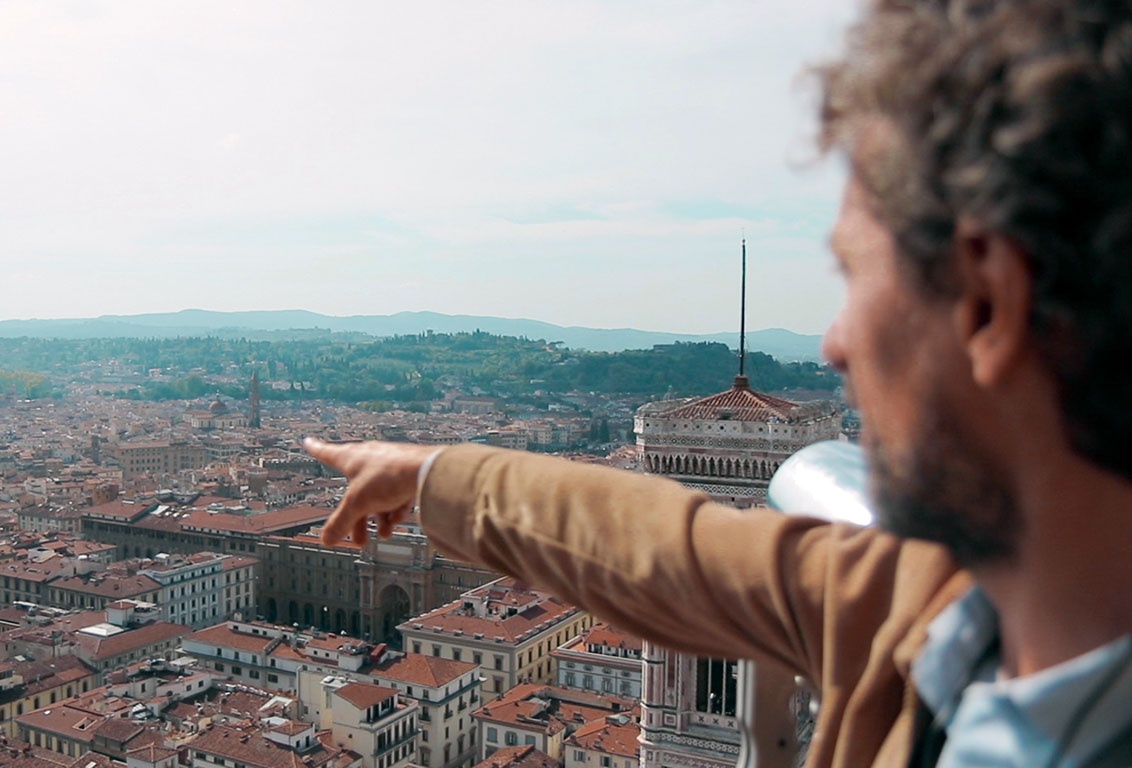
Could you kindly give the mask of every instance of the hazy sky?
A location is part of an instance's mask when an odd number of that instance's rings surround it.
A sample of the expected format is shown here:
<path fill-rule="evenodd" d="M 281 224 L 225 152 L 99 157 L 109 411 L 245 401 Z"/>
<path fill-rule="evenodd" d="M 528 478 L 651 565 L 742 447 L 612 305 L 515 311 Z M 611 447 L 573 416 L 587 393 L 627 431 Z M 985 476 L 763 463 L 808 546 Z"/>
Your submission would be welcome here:
<path fill-rule="evenodd" d="M 749 326 L 821 332 L 841 297 L 825 244 L 842 174 L 835 161 L 816 163 L 811 138 L 815 89 L 796 77 L 803 66 L 835 51 L 853 0 L 550 0 L 407 2 L 60 1 L 0 3 L 0 241 L 4 287 L 0 318 L 70 317 L 180 310 L 306 309 L 339 316 L 417 310 L 532 318 L 561 324 L 690 332 L 728 331 L 737 325 L 740 238 L 746 233 L 750 261 Z"/>

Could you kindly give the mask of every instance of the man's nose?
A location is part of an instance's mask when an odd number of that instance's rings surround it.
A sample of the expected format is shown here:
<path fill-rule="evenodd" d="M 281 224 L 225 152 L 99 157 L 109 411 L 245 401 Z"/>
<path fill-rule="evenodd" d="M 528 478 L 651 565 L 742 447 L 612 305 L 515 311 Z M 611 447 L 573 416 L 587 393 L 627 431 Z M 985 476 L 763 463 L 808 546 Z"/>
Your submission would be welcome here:
<path fill-rule="evenodd" d="M 840 312 L 830 324 L 823 336 L 821 347 L 821 353 L 824 359 L 833 367 L 843 373 L 847 367 L 843 340 L 844 334 L 844 320 Z"/>

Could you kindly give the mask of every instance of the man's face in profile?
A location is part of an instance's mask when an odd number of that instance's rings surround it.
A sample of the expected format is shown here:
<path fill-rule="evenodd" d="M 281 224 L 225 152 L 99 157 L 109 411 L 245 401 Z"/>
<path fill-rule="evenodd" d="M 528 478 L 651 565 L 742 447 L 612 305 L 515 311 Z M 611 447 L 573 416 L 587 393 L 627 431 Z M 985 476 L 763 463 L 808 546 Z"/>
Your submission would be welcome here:
<path fill-rule="evenodd" d="M 830 243 L 846 285 L 845 303 L 826 335 L 822 353 L 845 377 L 848 400 L 862 413 L 861 443 L 869 458 L 871 487 L 880 525 L 898 535 L 931 540 L 947 546 L 962 563 L 973 564 L 1009 556 L 1017 528 L 1013 502 L 991 462 L 973 437 L 971 419 L 978 419 L 968 361 L 955 331 L 954 298 L 931 295 L 917 285 L 900 259 L 891 231 L 877 218 L 865 188 L 856 178 L 849 181 Z"/>

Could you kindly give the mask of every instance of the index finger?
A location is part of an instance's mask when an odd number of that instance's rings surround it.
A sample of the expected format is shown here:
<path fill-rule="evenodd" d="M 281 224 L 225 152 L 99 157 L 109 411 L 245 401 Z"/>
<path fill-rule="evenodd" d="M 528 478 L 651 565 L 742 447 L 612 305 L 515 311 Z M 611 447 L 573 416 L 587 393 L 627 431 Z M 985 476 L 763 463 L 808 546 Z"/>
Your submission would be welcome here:
<path fill-rule="evenodd" d="M 343 469 L 341 463 L 344 457 L 344 446 L 327 442 L 311 436 L 306 436 L 302 442 L 302 447 L 307 453 L 321 462 L 332 466 L 338 469 Z"/>

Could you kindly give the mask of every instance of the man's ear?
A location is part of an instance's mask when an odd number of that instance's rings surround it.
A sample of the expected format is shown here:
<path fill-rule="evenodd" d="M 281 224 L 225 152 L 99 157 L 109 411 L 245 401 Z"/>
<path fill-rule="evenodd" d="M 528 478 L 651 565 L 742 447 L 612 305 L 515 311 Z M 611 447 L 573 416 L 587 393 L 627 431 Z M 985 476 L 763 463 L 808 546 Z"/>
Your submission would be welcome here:
<path fill-rule="evenodd" d="M 956 306 L 956 328 L 967 351 L 973 377 L 980 386 L 993 387 L 1002 382 L 1022 360 L 1030 343 L 1030 319 L 1032 300 L 1032 277 L 1027 254 L 1016 242 L 971 220 L 960 219 L 956 233 L 956 254 L 961 293 Z"/>

